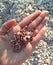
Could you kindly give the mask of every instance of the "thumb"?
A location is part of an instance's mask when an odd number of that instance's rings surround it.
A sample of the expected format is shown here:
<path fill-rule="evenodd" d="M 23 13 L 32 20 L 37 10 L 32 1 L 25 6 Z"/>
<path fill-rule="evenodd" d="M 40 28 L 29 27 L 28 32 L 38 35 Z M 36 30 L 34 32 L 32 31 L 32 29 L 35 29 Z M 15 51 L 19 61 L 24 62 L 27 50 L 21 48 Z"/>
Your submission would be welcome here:
<path fill-rule="evenodd" d="M 4 23 L 0 29 L 0 35 L 2 35 L 6 34 L 9 29 L 13 26 L 15 25 L 16 21 L 17 20 L 14 19 L 10 20 Z"/>

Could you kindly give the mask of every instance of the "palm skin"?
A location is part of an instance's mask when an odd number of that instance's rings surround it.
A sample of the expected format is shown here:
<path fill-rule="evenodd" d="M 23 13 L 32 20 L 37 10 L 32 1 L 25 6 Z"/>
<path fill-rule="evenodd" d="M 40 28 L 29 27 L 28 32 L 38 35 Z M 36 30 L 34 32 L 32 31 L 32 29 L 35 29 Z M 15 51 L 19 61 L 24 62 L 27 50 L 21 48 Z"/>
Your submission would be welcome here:
<path fill-rule="evenodd" d="M 42 11 L 38 11 L 33 13 L 32 14 L 25 18 L 19 23 L 15 26 L 16 20 L 13 19 L 8 22 L 3 24 L 3 25 L 0 29 L 0 65 L 21 65 L 31 54 L 36 46 L 43 36 L 45 32 L 46 31 L 44 26 L 47 20 L 49 19 L 46 17 L 47 13 L 46 11 L 40 12 Z M 7 33 L 6 33 L 12 26 L 13 28 L 14 33 L 15 32 L 20 29 L 24 28 L 27 24 L 28 26 L 28 30 L 32 31 L 33 27 L 34 29 L 34 37 L 32 41 L 30 42 L 32 43 L 28 43 L 27 46 L 18 53 L 16 53 L 12 52 L 12 50 L 10 46 L 9 47 L 10 41 L 10 40 Z M 31 27 L 32 25 L 32 29 Z M 31 23 L 31 21 L 32 21 L 32 22 Z"/>

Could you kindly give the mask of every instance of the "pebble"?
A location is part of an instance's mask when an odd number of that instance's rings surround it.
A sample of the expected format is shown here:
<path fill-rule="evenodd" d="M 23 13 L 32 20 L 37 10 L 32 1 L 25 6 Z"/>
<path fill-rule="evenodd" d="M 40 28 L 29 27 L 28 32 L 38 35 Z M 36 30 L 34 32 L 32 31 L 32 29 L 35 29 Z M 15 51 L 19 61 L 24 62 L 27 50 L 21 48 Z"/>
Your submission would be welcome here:
<path fill-rule="evenodd" d="M 2 20 L 2 19 L 0 19 L 0 26 L 1 28 Z"/>
<path fill-rule="evenodd" d="M 47 65 L 49 64 L 45 64 L 43 65 Z"/>
<path fill-rule="evenodd" d="M 28 9 L 32 10 L 32 5 L 29 4 Z"/>
<path fill-rule="evenodd" d="M 46 63 L 49 64 L 50 64 L 50 59 L 48 59 L 50 58 L 46 59 Z"/>
<path fill-rule="evenodd" d="M 41 5 L 41 4 L 43 0 L 38 0 L 40 1 L 36 0 L 37 5 Z"/>

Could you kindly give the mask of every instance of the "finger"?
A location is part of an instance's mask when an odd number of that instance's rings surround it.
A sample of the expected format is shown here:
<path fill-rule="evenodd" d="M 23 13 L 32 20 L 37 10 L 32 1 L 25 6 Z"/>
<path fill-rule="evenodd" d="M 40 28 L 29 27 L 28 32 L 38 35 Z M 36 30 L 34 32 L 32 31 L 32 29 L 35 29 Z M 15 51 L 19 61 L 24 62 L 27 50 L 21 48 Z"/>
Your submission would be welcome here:
<path fill-rule="evenodd" d="M 9 20 L 9 21 L 4 23 L 1 28 L 0 30 L 0 34 L 6 34 L 9 29 L 13 26 L 15 25 L 16 21 L 15 19 L 11 19 L 13 20 Z"/>
<path fill-rule="evenodd" d="M 46 30 L 46 28 L 44 26 L 37 35 L 36 35 L 31 43 L 33 48 L 35 48 L 35 47 L 41 39 L 43 36 Z"/>
<path fill-rule="evenodd" d="M 42 21 L 44 18 L 48 13 L 48 11 L 44 11 L 39 15 L 41 16 L 38 16 L 30 25 L 29 23 L 28 30 L 32 31 L 31 30 L 34 28 L 36 28 L 39 23 L 42 22 Z"/>
<path fill-rule="evenodd" d="M 33 13 L 27 17 L 22 20 L 18 25 L 23 28 L 23 27 L 27 25 L 38 16 L 40 15 L 41 11 L 37 11 Z"/>
<path fill-rule="evenodd" d="M 36 27 L 34 31 L 34 35 L 37 35 L 39 31 L 40 31 L 43 26 L 44 28 L 45 23 L 48 21 L 48 17 L 45 17 L 38 27 Z"/>

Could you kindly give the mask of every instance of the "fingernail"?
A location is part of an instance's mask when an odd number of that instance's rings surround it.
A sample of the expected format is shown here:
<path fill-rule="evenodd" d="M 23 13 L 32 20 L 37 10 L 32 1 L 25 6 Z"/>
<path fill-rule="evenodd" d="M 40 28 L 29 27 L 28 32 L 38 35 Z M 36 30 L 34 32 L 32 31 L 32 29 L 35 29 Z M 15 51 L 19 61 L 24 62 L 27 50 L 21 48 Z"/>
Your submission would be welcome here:
<path fill-rule="evenodd" d="M 47 10 L 43 11 L 46 15 L 49 14 L 49 11 L 45 11 Z"/>
<path fill-rule="evenodd" d="M 41 10 L 38 10 L 38 12 L 41 12 Z"/>
<path fill-rule="evenodd" d="M 47 17 L 45 17 L 46 20 L 50 20 L 49 19 L 48 15 Z"/>

